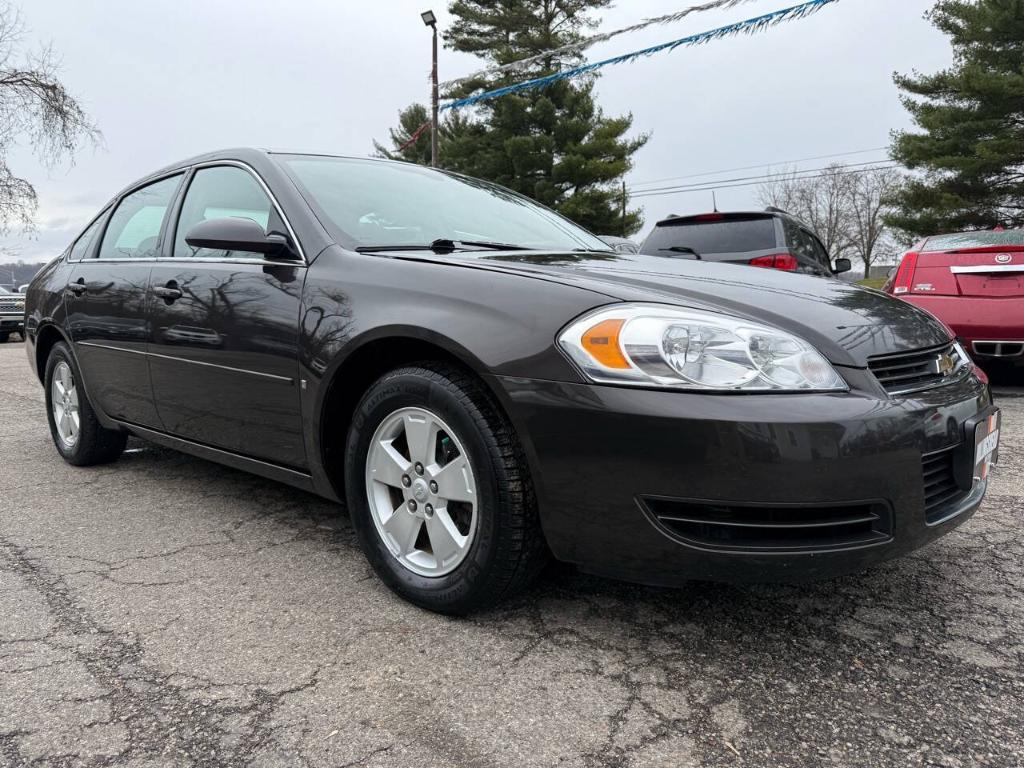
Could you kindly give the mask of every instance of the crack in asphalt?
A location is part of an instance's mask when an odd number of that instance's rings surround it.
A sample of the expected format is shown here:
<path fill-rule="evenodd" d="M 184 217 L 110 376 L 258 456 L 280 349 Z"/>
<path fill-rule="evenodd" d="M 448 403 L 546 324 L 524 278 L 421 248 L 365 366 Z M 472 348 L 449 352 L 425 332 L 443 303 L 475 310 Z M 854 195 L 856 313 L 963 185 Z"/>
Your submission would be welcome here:
<path fill-rule="evenodd" d="M 274 735 L 266 723 L 285 697 L 317 686 L 319 669 L 305 682 L 276 691 L 255 687 L 246 705 L 197 705 L 194 699 L 184 695 L 185 689 L 170 683 L 167 674 L 151 667 L 143 659 L 143 651 L 138 641 L 129 641 L 98 625 L 75 599 L 65 581 L 50 572 L 21 548 L 0 537 L 0 561 L 5 571 L 16 574 L 43 598 L 56 628 L 72 637 L 91 636 L 99 639 L 85 650 L 61 645 L 60 650 L 70 650 L 76 662 L 84 666 L 108 693 L 93 699 L 110 705 L 111 718 L 84 723 L 85 727 L 120 724 L 127 728 L 126 746 L 119 752 L 107 758 L 82 760 L 83 756 L 76 754 L 55 756 L 55 760 L 70 759 L 94 766 L 115 765 L 132 758 L 169 756 L 187 760 L 191 766 L 248 766 L 252 753 Z M 228 749 L 223 746 L 225 718 L 240 715 L 250 720 L 236 746 Z M 17 738 L 26 732 L 11 731 L 0 735 L 0 744 L 13 765 L 28 765 L 29 761 L 19 752 Z M 55 637 L 52 633 L 36 640 L 47 644 Z M 131 686 L 130 682 L 143 683 L 145 694 Z M 186 690 L 203 691 L 202 686 Z"/>

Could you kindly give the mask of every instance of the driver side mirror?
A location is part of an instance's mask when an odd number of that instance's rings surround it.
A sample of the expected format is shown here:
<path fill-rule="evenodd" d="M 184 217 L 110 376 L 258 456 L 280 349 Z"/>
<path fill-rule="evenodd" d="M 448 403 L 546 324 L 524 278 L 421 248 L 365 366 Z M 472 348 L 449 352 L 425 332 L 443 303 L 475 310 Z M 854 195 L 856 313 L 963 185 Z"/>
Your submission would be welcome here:
<path fill-rule="evenodd" d="M 848 272 L 852 270 L 852 263 L 850 259 L 846 258 L 840 258 L 835 260 L 834 273 L 836 274 L 840 274 Z"/>
<path fill-rule="evenodd" d="M 195 225 L 186 233 L 185 240 L 188 245 L 196 248 L 257 253 L 270 257 L 295 258 L 295 250 L 288 236 L 276 233 L 265 233 L 263 227 L 251 219 L 240 217 L 226 217 L 202 221 Z"/>

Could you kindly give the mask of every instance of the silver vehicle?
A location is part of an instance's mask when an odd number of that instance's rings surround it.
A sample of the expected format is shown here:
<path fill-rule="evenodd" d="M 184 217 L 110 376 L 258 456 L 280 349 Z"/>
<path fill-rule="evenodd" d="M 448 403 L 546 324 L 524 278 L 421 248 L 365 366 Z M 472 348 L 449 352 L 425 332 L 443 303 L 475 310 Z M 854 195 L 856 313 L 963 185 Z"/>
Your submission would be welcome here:
<path fill-rule="evenodd" d="M 25 300 L 24 294 L 11 292 L 0 286 L 0 343 L 7 341 L 12 331 L 24 335 Z"/>
<path fill-rule="evenodd" d="M 613 250 L 618 253 L 635 254 L 639 253 L 640 245 L 626 238 L 622 237 L 607 235 L 600 235 L 599 238 Z"/>

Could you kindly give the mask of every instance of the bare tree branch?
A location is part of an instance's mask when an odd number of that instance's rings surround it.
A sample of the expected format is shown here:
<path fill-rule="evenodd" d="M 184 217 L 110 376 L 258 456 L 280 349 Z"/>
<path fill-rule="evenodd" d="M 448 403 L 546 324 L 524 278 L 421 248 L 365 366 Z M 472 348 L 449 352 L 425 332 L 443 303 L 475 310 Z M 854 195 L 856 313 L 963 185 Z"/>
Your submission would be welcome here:
<path fill-rule="evenodd" d="M 59 64 L 51 48 L 45 47 L 36 52 L 22 52 L 21 47 L 25 29 L 16 10 L 8 3 L 0 0 L 0 233 L 9 232 L 12 227 L 31 230 L 39 200 L 31 183 L 17 175 L 9 166 L 8 160 L 11 149 L 20 141 L 27 142 L 37 159 L 45 166 L 52 167 L 64 161 L 73 162 L 75 152 L 84 144 L 98 145 L 103 138 L 82 107 L 58 79 Z"/>
<path fill-rule="evenodd" d="M 894 241 L 883 220 L 889 198 L 896 188 L 900 177 L 896 170 L 888 168 L 851 169 L 841 164 L 834 164 L 821 174 L 806 176 L 795 170 L 774 176 L 759 187 L 759 198 L 762 204 L 783 209 L 802 220 L 814 230 L 833 258 L 848 256 L 858 258 L 864 263 L 865 277 L 869 276 L 871 267 L 878 259 L 895 251 Z"/>

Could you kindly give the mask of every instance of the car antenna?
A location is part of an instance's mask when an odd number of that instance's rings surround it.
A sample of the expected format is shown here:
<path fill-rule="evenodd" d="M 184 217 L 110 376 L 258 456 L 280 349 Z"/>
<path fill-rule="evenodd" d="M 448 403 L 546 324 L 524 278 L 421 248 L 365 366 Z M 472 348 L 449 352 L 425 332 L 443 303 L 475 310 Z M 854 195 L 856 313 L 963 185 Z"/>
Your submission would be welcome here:
<path fill-rule="evenodd" d="M 716 190 L 712 190 L 713 202 L 713 212 L 715 213 L 719 213 L 717 206 Z"/>

